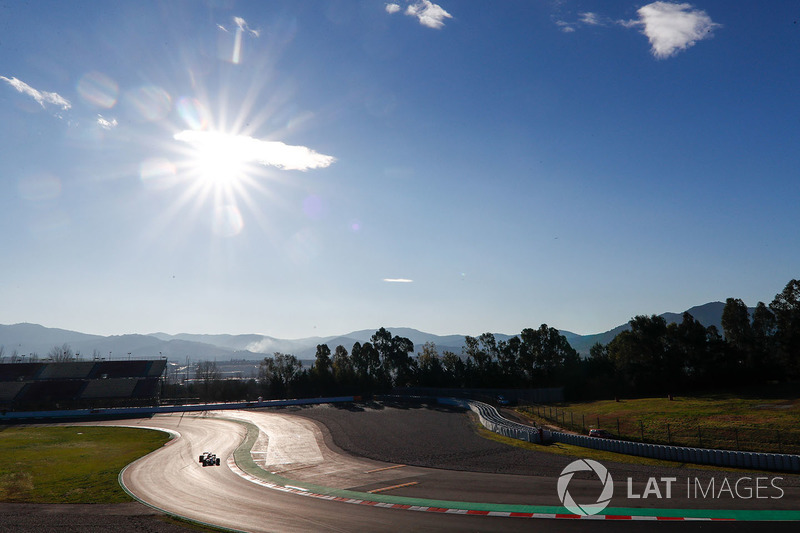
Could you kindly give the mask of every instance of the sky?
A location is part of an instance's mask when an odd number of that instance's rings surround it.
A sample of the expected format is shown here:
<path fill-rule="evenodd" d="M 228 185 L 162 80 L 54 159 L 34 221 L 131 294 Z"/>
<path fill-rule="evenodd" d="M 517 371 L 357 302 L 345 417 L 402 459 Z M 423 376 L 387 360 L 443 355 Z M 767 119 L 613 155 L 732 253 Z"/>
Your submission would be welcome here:
<path fill-rule="evenodd" d="M 777 0 L 767 2 L 699 0 L 694 2 L 419 0 L 390 2 L 369 0 L 104 2 L 0 1 L 0 324 L 26 322 L 102 335 L 134 333 L 256 333 L 282 338 L 337 335 L 360 329 L 410 327 L 437 334 L 515 333 L 544 324 L 584 335 L 606 331 L 638 315 L 672 312 L 731 297 L 768 304 L 800 270 L 800 3 Z"/>

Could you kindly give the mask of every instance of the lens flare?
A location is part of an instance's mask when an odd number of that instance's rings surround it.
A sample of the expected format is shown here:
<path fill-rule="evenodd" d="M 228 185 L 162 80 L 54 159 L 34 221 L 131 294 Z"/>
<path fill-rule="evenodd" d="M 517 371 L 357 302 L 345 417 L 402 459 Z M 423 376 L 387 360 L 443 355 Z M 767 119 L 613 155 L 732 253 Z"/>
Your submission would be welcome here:
<path fill-rule="evenodd" d="M 174 185 L 176 181 L 176 169 L 175 165 L 165 158 L 153 158 L 143 161 L 140 165 L 140 178 L 145 187 L 149 189 L 158 190 L 166 189 Z"/>
<path fill-rule="evenodd" d="M 195 98 L 182 97 L 178 102 L 176 106 L 178 113 L 190 129 L 195 130 L 204 130 L 208 128 L 210 121 L 210 114 L 206 107 Z"/>
<path fill-rule="evenodd" d="M 170 95 L 162 88 L 155 86 L 144 86 L 136 89 L 125 94 L 125 102 L 132 119 L 141 122 L 154 122 L 165 118 L 170 111 L 172 103 Z"/>
<path fill-rule="evenodd" d="M 110 109 L 116 104 L 119 93 L 119 89 L 117 83 L 112 79 L 104 74 L 93 71 L 83 75 L 78 82 L 77 86 L 77 90 L 81 98 L 86 102 L 90 104 L 101 108 Z"/>

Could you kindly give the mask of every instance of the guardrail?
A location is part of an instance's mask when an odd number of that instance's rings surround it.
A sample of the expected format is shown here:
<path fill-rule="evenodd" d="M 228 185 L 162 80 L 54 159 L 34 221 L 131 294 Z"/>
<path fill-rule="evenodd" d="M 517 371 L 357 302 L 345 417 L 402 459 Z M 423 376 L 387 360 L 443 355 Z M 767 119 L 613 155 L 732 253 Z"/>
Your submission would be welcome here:
<path fill-rule="evenodd" d="M 456 406 L 468 409 L 476 413 L 482 425 L 492 431 L 507 437 L 534 443 L 540 443 L 545 442 L 551 439 L 551 432 L 542 428 L 538 428 L 517 423 L 509 420 L 501 416 L 495 408 L 489 405 L 478 401 L 453 398 L 437 398 L 439 404 Z"/>
<path fill-rule="evenodd" d="M 143 407 L 117 408 L 102 408 L 69 410 L 4 412 L 0 414 L 0 422 L 16 422 L 72 419 L 89 418 L 126 418 L 158 414 L 171 413 L 254 408 L 331 403 L 353 402 L 355 398 L 351 396 L 279 400 L 199 404 Z"/>
<path fill-rule="evenodd" d="M 452 405 L 470 409 L 477 414 L 482 425 L 488 429 L 505 436 L 529 442 L 539 443 L 550 441 L 612 452 L 677 462 L 718 466 L 789 472 L 800 472 L 800 456 L 788 454 L 745 452 L 651 444 L 586 436 L 554 431 L 543 430 L 511 421 L 502 417 L 494 407 L 481 402 L 451 398 L 438 398 L 439 404 Z"/>

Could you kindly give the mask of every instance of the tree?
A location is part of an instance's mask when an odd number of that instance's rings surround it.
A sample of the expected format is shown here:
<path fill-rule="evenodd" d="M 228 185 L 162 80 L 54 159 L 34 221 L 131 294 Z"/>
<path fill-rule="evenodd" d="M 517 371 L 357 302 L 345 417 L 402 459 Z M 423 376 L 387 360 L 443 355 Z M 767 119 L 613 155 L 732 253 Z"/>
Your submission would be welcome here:
<path fill-rule="evenodd" d="M 345 347 L 339 344 L 335 350 L 332 364 L 334 379 L 339 389 L 344 391 L 348 391 L 353 387 L 355 379 L 355 373 L 352 361 Z"/>
<path fill-rule="evenodd" d="M 748 308 L 741 299 L 728 298 L 722 314 L 722 325 L 724 337 L 731 347 L 742 357 L 751 350 L 753 336 Z"/>
<path fill-rule="evenodd" d="M 334 383 L 333 372 L 333 365 L 330 356 L 331 353 L 329 347 L 325 344 L 321 344 L 316 346 L 316 356 L 314 365 L 312 369 L 312 381 L 317 387 L 318 393 L 323 394 L 327 394 L 331 392 Z"/>
<path fill-rule="evenodd" d="M 380 362 L 383 367 L 376 375 L 381 386 L 403 386 L 408 385 L 412 377 L 414 362 L 410 355 L 414 350 L 414 345 L 409 339 L 392 335 L 389 331 L 382 327 L 371 338 L 372 344 L 379 355 Z"/>
<path fill-rule="evenodd" d="M 259 381 L 262 385 L 273 397 L 282 398 L 286 398 L 291 391 L 293 383 L 298 379 L 301 373 L 301 365 L 298 359 L 294 355 L 275 352 L 274 356 L 265 358 L 259 365 Z"/>
<path fill-rule="evenodd" d="M 467 360 L 465 369 L 467 381 L 469 386 L 487 387 L 495 384 L 494 380 L 497 373 L 496 364 L 493 358 L 493 351 L 496 351 L 496 344 L 493 334 L 489 333 L 485 333 L 477 338 L 466 335 L 463 353 Z"/>
<path fill-rule="evenodd" d="M 666 351 L 666 342 L 667 324 L 663 317 L 653 315 L 648 317 L 639 315 L 628 322 L 632 329 L 621 332 L 608 344 L 608 350 L 609 356 L 613 362 L 625 387 L 637 393 L 648 392 L 665 392 L 666 385 L 663 374 Z"/>
<path fill-rule="evenodd" d="M 217 392 L 216 382 L 220 380 L 221 374 L 215 361 L 202 361 L 196 364 L 195 376 L 201 383 L 202 388 L 203 400 L 214 400 Z"/>
<path fill-rule="evenodd" d="M 498 362 L 499 372 L 503 383 L 507 386 L 521 386 L 524 381 L 522 378 L 520 370 L 520 357 L 522 346 L 522 342 L 518 336 L 514 336 L 507 340 L 498 342 Z"/>
<path fill-rule="evenodd" d="M 756 378 L 765 379 L 776 379 L 781 375 L 778 367 L 775 342 L 776 322 L 775 316 L 765 304 L 764 302 L 758 302 L 753 314 L 752 326 L 753 340 L 753 363 Z"/>
<path fill-rule="evenodd" d="M 555 384 L 563 378 L 568 368 L 571 372 L 579 361 L 578 355 L 563 335 L 556 329 L 542 324 L 538 330 L 527 328 L 521 332 L 519 356 L 520 366 L 532 384 L 536 386 Z"/>
<path fill-rule="evenodd" d="M 73 361 L 75 358 L 74 354 L 70 346 L 66 343 L 61 346 L 54 346 L 48 353 L 47 357 L 51 359 L 54 362 L 66 362 Z"/>
<path fill-rule="evenodd" d="M 380 354 L 371 342 L 366 342 L 361 347 L 360 356 L 367 365 L 366 386 L 372 388 L 376 386 L 379 388 L 384 389 L 390 386 L 390 378 L 388 369 L 381 364 L 381 359 Z"/>
<path fill-rule="evenodd" d="M 466 367 L 463 360 L 458 355 L 451 351 L 445 350 L 442 355 L 442 367 L 444 375 L 444 384 L 451 386 L 455 386 L 460 387 L 464 385 L 466 371 Z"/>
<path fill-rule="evenodd" d="M 662 377 L 667 391 L 674 392 L 686 386 L 691 374 L 694 379 L 704 379 L 711 360 L 708 353 L 708 330 L 688 312 L 684 312 L 680 324 L 671 323 L 667 326 L 666 339 L 666 350 L 662 370 Z M 721 369 L 718 360 L 716 371 L 720 373 Z"/>
<path fill-rule="evenodd" d="M 369 362 L 367 359 L 366 354 L 360 342 L 356 341 L 350 353 L 350 358 L 353 363 L 353 369 L 356 375 L 356 379 L 361 383 L 361 387 L 365 385 L 369 379 Z"/>
<path fill-rule="evenodd" d="M 422 386 L 440 386 L 444 377 L 444 372 L 440 358 L 435 344 L 431 342 L 427 342 L 422 346 L 422 351 L 418 354 L 417 361 L 418 372 L 417 373 L 417 383 Z"/>
<path fill-rule="evenodd" d="M 770 306 L 775 318 L 777 347 L 779 360 L 788 377 L 793 378 L 800 376 L 800 281 L 794 279 L 789 282 L 781 293 L 777 294 Z"/>

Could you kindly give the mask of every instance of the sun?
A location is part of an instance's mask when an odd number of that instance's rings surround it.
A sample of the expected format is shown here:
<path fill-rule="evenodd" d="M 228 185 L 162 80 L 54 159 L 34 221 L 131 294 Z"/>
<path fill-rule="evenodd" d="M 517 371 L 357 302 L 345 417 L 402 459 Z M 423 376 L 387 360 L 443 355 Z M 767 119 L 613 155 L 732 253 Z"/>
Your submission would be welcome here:
<path fill-rule="evenodd" d="M 191 132 L 184 132 L 184 137 L 190 138 L 192 147 L 187 155 L 187 163 L 189 174 L 200 182 L 205 187 L 229 189 L 238 187 L 247 176 L 248 167 L 253 158 L 242 144 L 240 136 L 216 131 L 205 131 L 201 136 L 195 135 Z"/>

